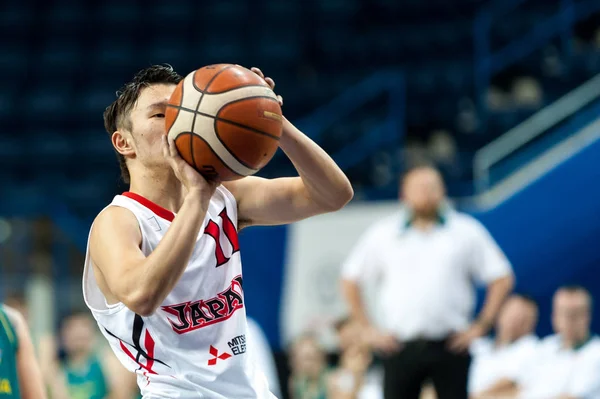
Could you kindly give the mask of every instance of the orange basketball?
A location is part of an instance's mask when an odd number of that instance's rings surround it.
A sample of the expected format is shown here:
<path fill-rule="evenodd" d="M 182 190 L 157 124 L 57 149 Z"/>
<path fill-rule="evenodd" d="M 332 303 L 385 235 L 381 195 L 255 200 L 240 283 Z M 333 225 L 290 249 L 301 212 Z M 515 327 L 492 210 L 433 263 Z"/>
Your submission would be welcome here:
<path fill-rule="evenodd" d="M 169 101 L 166 112 L 166 128 L 168 136 L 173 138 L 182 158 L 206 177 L 212 179 L 217 178 L 223 181 L 234 180 L 256 173 L 268 163 L 276 152 L 282 131 L 282 112 L 276 96 L 266 82 L 253 72 L 240 66 L 229 64 L 218 64 L 204 67 L 190 73 L 177 86 Z"/>

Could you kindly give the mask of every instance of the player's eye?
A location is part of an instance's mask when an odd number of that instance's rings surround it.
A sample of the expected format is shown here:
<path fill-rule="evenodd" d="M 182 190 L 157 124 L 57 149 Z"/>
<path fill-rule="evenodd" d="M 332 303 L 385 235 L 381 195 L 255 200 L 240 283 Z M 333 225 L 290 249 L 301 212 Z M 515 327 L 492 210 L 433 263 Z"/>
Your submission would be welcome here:
<path fill-rule="evenodd" d="M 152 118 L 164 118 L 165 116 L 165 114 L 163 113 L 160 113 L 152 115 Z"/>

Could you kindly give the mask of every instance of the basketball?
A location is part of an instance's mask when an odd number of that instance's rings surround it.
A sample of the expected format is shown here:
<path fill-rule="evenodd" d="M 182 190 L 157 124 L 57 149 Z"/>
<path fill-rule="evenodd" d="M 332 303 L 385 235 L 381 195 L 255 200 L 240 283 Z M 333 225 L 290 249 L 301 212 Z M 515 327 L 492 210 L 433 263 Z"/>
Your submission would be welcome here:
<path fill-rule="evenodd" d="M 182 158 L 208 179 L 218 179 L 222 181 L 234 180 L 255 174 L 269 162 L 277 150 L 282 130 L 282 111 L 276 95 L 262 78 L 253 72 L 238 65 L 226 64 L 204 66 L 190 73 L 178 84 L 169 101 L 165 116 L 166 130 L 169 137 L 174 139 L 177 148 Z"/>

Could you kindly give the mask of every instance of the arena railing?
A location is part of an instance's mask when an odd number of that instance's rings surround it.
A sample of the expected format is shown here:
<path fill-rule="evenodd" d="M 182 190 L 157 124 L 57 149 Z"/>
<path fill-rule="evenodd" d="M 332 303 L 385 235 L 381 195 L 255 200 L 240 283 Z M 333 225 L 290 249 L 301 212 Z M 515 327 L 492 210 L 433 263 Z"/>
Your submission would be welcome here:
<path fill-rule="evenodd" d="M 473 169 L 476 192 L 480 194 L 491 188 L 493 183 L 490 176 L 493 167 L 509 157 L 568 118 L 572 117 L 589 105 L 600 99 L 600 73 L 585 83 L 548 106 L 542 109 L 518 125 L 479 150 L 475 153 L 473 161 Z M 594 109 L 586 113 L 581 113 L 581 117 L 592 112 L 589 116 L 593 119 L 597 114 Z"/>
<path fill-rule="evenodd" d="M 573 0 L 561 0 L 559 9 L 557 12 L 536 24 L 529 33 L 497 50 L 491 49 L 491 32 L 493 23 L 521 5 L 527 2 L 527 0 L 495 0 L 479 12 L 474 19 L 473 26 L 474 53 L 474 85 L 483 128 L 485 128 L 487 120 L 487 108 L 485 104 L 485 95 L 493 75 L 506 69 L 557 37 L 561 37 L 561 44 L 566 52 L 570 51 L 572 30 L 575 23 L 600 10 L 600 2 L 596 0 L 586 0 L 577 3 Z"/>

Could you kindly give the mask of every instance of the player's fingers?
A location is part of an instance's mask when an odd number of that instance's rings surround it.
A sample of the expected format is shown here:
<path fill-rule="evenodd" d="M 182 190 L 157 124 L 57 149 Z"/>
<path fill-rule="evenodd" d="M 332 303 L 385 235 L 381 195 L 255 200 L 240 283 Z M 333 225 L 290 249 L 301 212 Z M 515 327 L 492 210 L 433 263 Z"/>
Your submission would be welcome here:
<path fill-rule="evenodd" d="M 283 97 L 281 95 L 277 95 L 278 103 L 279 101 L 280 106 L 283 106 Z"/>
<path fill-rule="evenodd" d="M 273 79 L 269 77 L 266 77 L 265 80 L 272 90 L 273 89 L 275 88 L 275 83 Z"/>
<path fill-rule="evenodd" d="M 161 142 L 162 152 L 164 157 L 167 158 L 169 157 L 169 147 L 166 134 L 165 135 L 161 137 Z"/>
<path fill-rule="evenodd" d="M 252 67 L 251 70 L 252 71 L 258 75 L 262 78 L 264 79 L 264 75 L 262 71 L 260 69 L 256 67 Z"/>
<path fill-rule="evenodd" d="M 171 157 L 175 159 L 177 159 L 179 158 L 179 154 L 174 141 L 173 138 L 169 137 L 168 139 L 169 151 Z"/>

